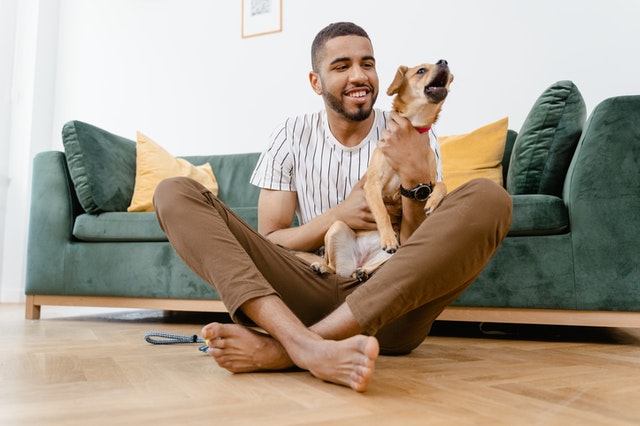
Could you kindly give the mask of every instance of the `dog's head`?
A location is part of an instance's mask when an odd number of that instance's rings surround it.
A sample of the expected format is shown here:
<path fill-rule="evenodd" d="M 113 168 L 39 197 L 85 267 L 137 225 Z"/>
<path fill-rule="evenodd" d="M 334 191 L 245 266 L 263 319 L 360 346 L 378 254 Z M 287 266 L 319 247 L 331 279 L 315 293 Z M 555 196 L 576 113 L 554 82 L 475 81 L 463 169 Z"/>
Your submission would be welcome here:
<path fill-rule="evenodd" d="M 454 78 L 449 69 L 447 61 L 441 59 L 435 64 L 424 64 L 409 68 L 405 66 L 400 66 L 393 81 L 387 90 L 388 95 L 397 95 L 393 103 L 393 108 L 403 116 L 410 120 L 415 127 L 431 127 L 437 119 L 442 106 L 449 92 L 449 87 Z"/>

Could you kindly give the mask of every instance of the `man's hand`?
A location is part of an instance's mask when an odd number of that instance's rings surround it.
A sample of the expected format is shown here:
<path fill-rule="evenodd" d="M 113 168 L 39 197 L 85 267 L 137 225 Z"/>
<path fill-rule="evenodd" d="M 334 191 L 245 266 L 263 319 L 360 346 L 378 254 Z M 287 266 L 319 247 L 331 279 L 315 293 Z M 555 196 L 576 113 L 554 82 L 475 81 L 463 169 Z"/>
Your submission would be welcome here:
<path fill-rule="evenodd" d="M 328 211 L 334 215 L 334 220 L 340 220 L 344 222 L 351 228 L 355 230 L 367 230 L 376 228 L 375 220 L 370 210 L 366 200 L 364 189 L 365 176 L 353 187 L 351 192 L 343 202 Z"/>
<path fill-rule="evenodd" d="M 355 230 L 370 230 L 378 228 L 374 217 L 367 202 L 364 190 L 364 184 L 366 181 L 366 174 L 352 189 L 351 193 L 340 205 L 335 207 L 338 219 L 344 222 L 351 228 Z M 390 216 L 393 224 L 399 223 L 402 215 L 402 206 L 400 198 L 387 198 L 383 200 Z"/>
<path fill-rule="evenodd" d="M 420 134 L 407 119 L 402 117 L 397 112 L 392 112 L 386 128 L 382 133 L 382 137 L 377 146 L 385 155 L 391 166 L 401 177 L 402 185 L 406 188 L 411 188 L 420 183 L 436 182 L 435 155 L 430 146 L 428 133 Z"/>
<path fill-rule="evenodd" d="M 295 228 L 290 227 L 295 211 L 297 196 L 295 192 L 277 191 L 263 189 L 260 194 L 259 205 L 259 231 L 273 242 L 292 249 L 303 251 L 314 251 L 324 244 L 324 236 L 329 227 L 337 220 L 341 220 L 354 230 L 372 230 L 378 228 L 367 203 L 364 191 L 366 176 L 353 187 L 351 192 L 344 201 L 306 224 Z M 384 200 L 394 225 L 401 221 L 401 200 L 397 199 Z"/>
<path fill-rule="evenodd" d="M 294 217 L 297 200 L 296 192 L 269 190 L 265 189 L 261 190 L 258 206 L 259 212 L 258 228 L 260 232 L 273 242 L 292 249 L 302 251 L 314 251 L 324 244 L 324 236 L 331 225 L 337 220 L 341 220 L 353 229 L 376 229 L 376 223 L 367 203 L 363 189 L 364 183 L 364 178 L 354 186 L 351 192 L 343 202 L 303 225 L 293 228 L 289 227 Z"/>

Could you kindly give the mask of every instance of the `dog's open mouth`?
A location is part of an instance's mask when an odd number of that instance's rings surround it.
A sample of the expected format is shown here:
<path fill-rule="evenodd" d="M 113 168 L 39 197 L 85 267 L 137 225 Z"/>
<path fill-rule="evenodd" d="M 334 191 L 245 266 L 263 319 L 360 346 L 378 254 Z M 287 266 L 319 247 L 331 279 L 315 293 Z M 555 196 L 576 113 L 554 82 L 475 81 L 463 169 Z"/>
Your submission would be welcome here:
<path fill-rule="evenodd" d="M 445 99 L 448 93 L 446 86 L 449 80 L 449 73 L 447 69 L 443 67 L 444 68 L 439 69 L 433 80 L 426 85 L 424 89 L 425 95 L 435 102 L 439 102 Z"/>

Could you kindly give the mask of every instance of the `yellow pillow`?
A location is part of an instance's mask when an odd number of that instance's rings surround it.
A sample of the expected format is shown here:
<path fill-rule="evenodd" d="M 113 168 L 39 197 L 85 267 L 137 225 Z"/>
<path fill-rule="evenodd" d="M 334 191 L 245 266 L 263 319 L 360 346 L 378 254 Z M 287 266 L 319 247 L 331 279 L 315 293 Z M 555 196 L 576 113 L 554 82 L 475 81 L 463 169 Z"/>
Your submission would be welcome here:
<path fill-rule="evenodd" d="M 206 163 L 200 166 L 195 166 L 183 159 L 176 158 L 151 139 L 139 132 L 137 133 L 136 172 L 134 191 L 131 203 L 126 211 L 133 212 L 149 212 L 154 211 L 152 200 L 155 189 L 160 182 L 167 178 L 179 176 L 190 177 L 203 185 L 217 195 L 218 185 L 210 164 Z"/>
<path fill-rule="evenodd" d="M 464 183 L 473 179 L 483 177 L 490 179 L 503 186 L 502 161 L 508 128 L 508 116 L 493 123 L 486 125 L 467 134 L 439 137 L 442 159 L 443 179 L 447 186 L 448 191 L 451 191 Z"/>

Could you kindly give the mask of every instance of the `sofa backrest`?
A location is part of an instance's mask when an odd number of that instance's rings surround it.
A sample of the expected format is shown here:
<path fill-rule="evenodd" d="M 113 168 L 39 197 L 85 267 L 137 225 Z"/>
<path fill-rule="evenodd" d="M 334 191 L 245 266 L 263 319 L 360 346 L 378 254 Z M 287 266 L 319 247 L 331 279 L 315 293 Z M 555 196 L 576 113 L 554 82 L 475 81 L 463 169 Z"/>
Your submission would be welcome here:
<path fill-rule="evenodd" d="M 105 212 L 125 212 L 132 199 L 136 174 L 136 142 L 111 133 L 90 124 L 79 121 L 70 121 L 63 126 L 62 137 L 70 178 L 79 202 L 85 212 L 94 214 Z M 259 189 L 248 182 L 259 156 L 259 152 L 239 154 L 196 156 L 185 156 L 184 158 L 195 165 L 210 163 L 217 180 L 219 188 L 218 197 L 232 208 L 256 208 L 259 193 Z"/>
<path fill-rule="evenodd" d="M 202 156 L 189 156 L 181 157 L 194 164 L 203 164 L 208 161 L 216 177 L 218 184 L 218 197 L 227 205 L 232 208 L 245 207 L 255 207 L 257 206 L 260 189 L 249 183 L 249 180 L 258 160 L 260 153 L 243 153 L 241 154 L 233 154 Z"/>

